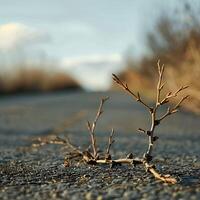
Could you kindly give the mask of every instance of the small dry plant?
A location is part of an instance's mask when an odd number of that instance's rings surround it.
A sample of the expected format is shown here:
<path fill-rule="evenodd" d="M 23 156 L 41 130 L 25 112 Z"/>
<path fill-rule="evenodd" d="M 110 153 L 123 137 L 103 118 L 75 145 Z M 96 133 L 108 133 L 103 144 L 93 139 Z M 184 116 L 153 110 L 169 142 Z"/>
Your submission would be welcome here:
<path fill-rule="evenodd" d="M 159 117 L 157 116 L 157 112 L 160 107 L 164 105 L 169 103 L 171 99 L 177 97 L 181 91 L 185 90 L 189 86 L 181 86 L 177 91 L 168 93 L 162 98 L 161 93 L 165 84 L 163 81 L 164 65 L 161 66 L 159 61 L 158 64 L 158 77 L 156 101 L 154 107 L 152 107 L 143 101 L 139 93 L 135 93 L 131 90 L 129 88 L 127 84 L 122 82 L 114 73 L 112 79 L 138 102 L 144 106 L 150 114 L 151 118 L 151 124 L 149 130 L 145 130 L 141 128 L 137 130 L 143 133 L 148 137 L 148 147 L 142 158 L 135 158 L 132 153 L 127 155 L 125 158 L 113 159 L 110 153 L 111 146 L 114 142 L 113 135 L 114 137 L 114 130 L 113 128 L 108 139 L 108 143 L 104 153 L 100 153 L 97 143 L 96 136 L 95 132 L 97 123 L 99 119 L 103 112 L 103 107 L 104 103 L 108 100 L 108 97 L 102 98 L 95 118 L 93 122 L 87 122 L 87 127 L 89 132 L 91 144 L 87 149 L 83 151 L 78 148 L 71 143 L 68 139 L 64 139 L 57 136 L 52 140 L 47 142 L 43 142 L 43 144 L 47 143 L 62 144 L 70 148 L 71 150 L 69 155 L 65 159 L 64 166 L 69 166 L 74 158 L 79 158 L 78 162 L 82 161 L 87 164 L 97 165 L 98 164 L 110 164 L 111 167 L 117 166 L 122 164 L 137 165 L 142 164 L 146 171 L 151 173 L 154 177 L 164 182 L 171 184 L 176 184 L 177 180 L 169 175 L 162 175 L 156 170 L 156 166 L 151 163 L 153 159 L 152 155 L 154 144 L 159 138 L 155 134 L 155 130 L 158 125 L 160 125 L 163 120 L 169 116 L 177 112 L 181 104 L 189 96 L 185 96 L 174 106 L 169 106 L 165 113 Z"/>
<path fill-rule="evenodd" d="M 155 129 L 163 120 L 169 116 L 178 112 L 178 110 L 182 102 L 186 100 L 188 97 L 188 95 L 181 98 L 181 100 L 173 107 L 169 106 L 167 110 L 161 117 L 157 117 L 157 112 L 160 107 L 170 102 L 171 99 L 177 97 L 181 91 L 182 91 L 188 88 L 188 86 L 181 86 L 177 91 L 173 92 L 168 92 L 163 99 L 162 97 L 161 99 L 161 93 L 165 85 L 163 81 L 164 65 L 161 66 L 159 60 L 157 64 L 158 68 L 158 80 L 156 93 L 156 101 L 154 107 L 149 106 L 149 105 L 142 100 L 140 95 L 138 91 L 138 93 L 134 93 L 134 92 L 130 90 L 127 84 L 122 82 L 114 73 L 113 76 L 113 80 L 121 87 L 132 96 L 135 100 L 141 104 L 147 109 L 150 114 L 151 118 L 151 125 L 149 130 L 145 130 L 141 128 L 137 129 L 148 136 L 148 146 L 147 150 L 144 154 L 142 160 L 141 158 L 141 162 L 145 167 L 147 171 L 152 173 L 155 177 L 165 182 L 174 184 L 178 181 L 174 178 L 169 175 L 162 175 L 156 171 L 156 169 L 155 165 L 151 165 L 150 162 L 151 162 L 153 158 L 152 153 L 154 144 L 159 138 L 154 134 L 155 130 Z"/>

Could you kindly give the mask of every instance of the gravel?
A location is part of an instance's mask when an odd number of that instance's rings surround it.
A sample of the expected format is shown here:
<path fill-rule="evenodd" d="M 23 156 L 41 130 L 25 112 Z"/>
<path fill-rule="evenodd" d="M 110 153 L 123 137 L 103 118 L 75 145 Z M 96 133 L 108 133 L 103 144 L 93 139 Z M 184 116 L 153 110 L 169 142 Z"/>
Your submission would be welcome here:
<path fill-rule="evenodd" d="M 187 112 L 181 112 L 165 121 L 159 128 L 157 132 L 159 139 L 156 145 L 154 153 L 154 162 L 159 170 L 166 174 L 170 174 L 178 179 L 177 185 L 168 185 L 157 180 L 150 174 L 146 173 L 142 166 L 128 166 L 124 165 L 113 168 L 106 166 L 91 166 L 82 164 L 78 166 L 74 164 L 68 167 L 63 167 L 63 161 L 66 154 L 67 150 L 58 145 L 47 145 L 37 149 L 30 147 L 34 140 L 39 137 L 47 137 L 52 134 L 56 127 L 63 127 L 63 122 L 69 121 L 57 134 L 62 137 L 68 136 L 75 145 L 85 148 L 89 145 L 87 129 L 85 127 L 85 121 L 94 117 L 100 96 L 108 96 L 108 93 L 62 93 L 47 95 L 40 95 L 35 97 L 27 96 L 18 96 L 11 98 L 5 98 L 0 101 L 0 176 L 0 199 L 65 199 L 76 200 L 85 199 L 89 200 L 98 199 L 141 199 L 145 200 L 158 199 L 200 199 L 200 147 L 199 143 L 200 139 L 200 130 L 199 117 Z M 116 141 L 111 151 L 115 157 L 125 156 L 131 152 L 135 155 L 141 156 L 147 146 L 147 137 L 136 132 L 137 127 L 144 128 L 148 126 L 148 116 L 144 109 L 138 105 L 127 96 L 119 93 L 110 93 L 111 99 L 109 103 L 105 105 L 103 117 L 101 118 L 97 127 L 97 140 L 100 145 L 101 149 L 106 145 L 107 137 L 112 127 L 116 129 L 115 140 Z M 84 114 L 78 117 L 80 113 Z"/>

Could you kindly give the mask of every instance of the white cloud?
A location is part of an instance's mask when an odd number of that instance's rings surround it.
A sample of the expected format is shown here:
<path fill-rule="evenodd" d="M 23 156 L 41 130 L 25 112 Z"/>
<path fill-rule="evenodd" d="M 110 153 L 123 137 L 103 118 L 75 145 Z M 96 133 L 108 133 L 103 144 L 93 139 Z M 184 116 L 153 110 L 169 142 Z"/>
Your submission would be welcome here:
<path fill-rule="evenodd" d="M 66 33 L 70 35 L 86 35 L 91 36 L 95 34 L 96 34 L 96 32 L 95 28 L 88 24 L 81 22 L 72 21 L 70 22 L 64 23 L 63 25 Z"/>
<path fill-rule="evenodd" d="M 111 83 L 111 77 L 112 73 L 116 73 L 122 71 L 124 68 L 123 62 L 123 58 L 121 54 L 109 54 L 107 55 L 92 55 L 79 57 L 69 58 L 64 58 L 61 63 L 62 68 L 70 74 L 76 79 L 77 79 L 84 88 L 91 90 L 105 90 L 109 88 Z"/>
<path fill-rule="evenodd" d="M 115 53 L 117 54 L 111 54 L 105 55 L 97 54 L 86 56 L 64 58 L 61 62 L 61 63 L 64 67 L 69 69 L 71 68 L 83 66 L 88 66 L 100 64 L 106 63 L 106 64 L 110 63 L 115 64 L 113 63 L 117 64 L 121 62 L 122 60 L 122 56 L 123 55 Z"/>
<path fill-rule="evenodd" d="M 49 38 L 47 34 L 39 30 L 37 30 L 33 28 L 20 23 L 10 23 L 6 24 L 0 25 L 0 50 L 9 50 L 21 48 L 36 44 L 47 41 Z"/>

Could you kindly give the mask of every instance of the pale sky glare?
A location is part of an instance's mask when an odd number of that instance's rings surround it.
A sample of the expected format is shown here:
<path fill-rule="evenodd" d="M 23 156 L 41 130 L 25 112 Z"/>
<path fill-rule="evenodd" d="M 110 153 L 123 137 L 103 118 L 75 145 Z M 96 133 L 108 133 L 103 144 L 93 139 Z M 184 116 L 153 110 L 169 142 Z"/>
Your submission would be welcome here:
<path fill-rule="evenodd" d="M 38 53 L 39 58 L 43 56 L 56 60 L 59 63 L 65 63 L 75 62 L 76 58 L 84 61 L 90 58 L 98 57 L 105 61 L 109 57 L 120 57 L 118 64 L 120 65 L 126 51 L 131 46 L 133 55 L 137 57 L 146 53 L 145 38 L 147 32 L 154 30 L 155 22 L 162 13 L 175 14 L 175 8 L 182 6 L 183 1 L 179 0 L 170 0 L 166 1 L 158 0 L 103 0 L 99 1 L 95 0 L 32 0 L 0 0 L 0 61 L 7 62 L 8 58 L 10 64 L 10 55 L 16 57 L 16 52 L 19 57 L 26 57 L 31 58 L 33 53 L 35 59 Z M 198 8 L 198 0 L 191 0 L 193 6 Z M 116 62 L 114 62 L 113 69 L 118 69 Z M 67 65 L 62 67 L 67 69 L 72 70 Z"/>

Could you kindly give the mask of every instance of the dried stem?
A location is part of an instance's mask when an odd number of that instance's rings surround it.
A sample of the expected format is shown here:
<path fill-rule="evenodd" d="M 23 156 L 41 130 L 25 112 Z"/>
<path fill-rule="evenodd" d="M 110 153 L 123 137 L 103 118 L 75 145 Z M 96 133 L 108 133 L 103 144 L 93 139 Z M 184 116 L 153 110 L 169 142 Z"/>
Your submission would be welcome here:
<path fill-rule="evenodd" d="M 161 94 L 165 84 L 164 82 L 163 84 L 164 65 L 160 66 L 160 60 L 157 64 L 158 66 L 158 81 L 157 85 L 156 98 L 154 107 L 151 107 L 142 100 L 139 93 L 137 94 L 130 90 L 127 84 L 122 82 L 114 73 L 113 76 L 113 80 L 121 87 L 131 95 L 134 99 L 145 107 L 150 112 L 151 120 L 151 125 L 148 131 L 141 128 L 137 130 L 144 133 L 148 136 L 148 147 L 146 152 L 141 159 L 133 157 L 133 154 L 129 154 L 126 158 L 117 159 L 113 160 L 110 154 L 111 147 L 114 142 L 113 135 L 114 137 L 114 129 L 112 129 L 111 133 L 108 139 L 108 144 L 105 153 L 104 157 L 98 154 L 97 147 L 95 131 L 97 123 L 99 119 L 103 112 L 103 106 L 108 97 L 102 98 L 95 118 L 91 124 L 88 120 L 87 127 L 89 131 L 90 135 L 92 152 L 90 152 L 88 148 L 86 151 L 81 151 L 73 145 L 71 143 L 68 138 L 64 139 L 57 137 L 48 141 L 41 141 L 40 145 L 49 144 L 60 144 L 68 146 L 76 154 L 71 156 L 71 158 L 77 157 L 77 155 L 82 158 L 82 159 L 85 163 L 94 165 L 99 164 L 107 164 L 111 165 L 111 167 L 123 164 L 128 164 L 132 165 L 143 164 L 145 169 L 149 172 L 156 178 L 162 181 L 167 183 L 174 184 L 178 181 L 174 178 L 169 175 L 163 175 L 156 171 L 156 167 L 150 163 L 153 158 L 152 154 L 154 142 L 157 141 L 158 137 L 154 135 L 155 129 L 160 123 L 163 120 L 170 115 L 176 113 L 181 105 L 189 96 L 185 96 L 173 107 L 168 107 L 167 111 L 159 118 L 157 116 L 157 111 L 159 107 L 169 102 L 171 98 L 177 97 L 179 93 L 187 88 L 189 86 L 183 86 L 173 93 L 171 92 L 167 93 L 165 97 L 161 100 Z M 64 164 L 66 167 L 70 165 L 71 161 L 67 158 Z"/>
<path fill-rule="evenodd" d="M 180 92 L 188 88 L 190 86 L 181 86 L 178 90 L 174 92 L 175 93 L 170 92 L 167 94 L 166 95 L 164 99 L 160 102 L 160 106 L 161 105 L 168 103 L 171 98 L 177 97 Z"/>
<path fill-rule="evenodd" d="M 114 142 L 115 142 L 113 138 L 114 133 L 114 129 L 112 129 L 111 133 L 108 139 L 108 145 L 106 151 L 105 157 L 108 159 L 111 159 L 110 150 L 111 147 Z"/>
<path fill-rule="evenodd" d="M 155 128 L 160 124 L 160 122 L 168 116 L 177 112 L 182 102 L 186 100 L 188 96 L 183 97 L 173 108 L 169 107 L 164 115 L 159 118 L 157 118 L 157 111 L 159 107 L 169 102 L 171 98 L 177 97 L 180 92 L 188 88 L 188 86 L 182 86 L 176 91 L 172 93 L 172 92 L 167 93 L 165 97 L 161 100 L 161 93 L 164 87 L 165 83 L 163 82 L 164 66 L 165 65 L 160 65 L 160 61 L 159 60 L 157 64 L 158 70 L 158 79 L 156 95 L 156 100 L 155 105 L 153 108 L 148 105 L 141 100 L 139 93 L 136 94 L 130 90 L 127 84 L 128 83 L 123 83 L 114 73 L 113 75 L 113 79 L 117 84 L 134 97 L 135 100 L 139 102 L 146 108 L 150 111 L 151 117 L 151 125 L 149 130 L 145 130 L 141 128 L 137 130 L 143 133 L 145 133 L 148 137 L 149 142 L 148 143 L 148 147 L 146 152 L 143 157 L 145 168 L 150 172 L 157 178 L 165 182 L 172 183 L 176 183 L 176 179 L 169 177 L 171 176 L 166 176 L 160 175 L 157 171 L 156 173 L 155 167 L 153 167 L 148 163 L 153 159 L 152 155 L 153 147 L 154 142 L 158 139 L 158 137 L 154 135 Z"/>
<path fill-rule="evenodd" d="M 128 83 L 124 83 L 119 79 L 120 78 L 116 76 L 118 75 L 112 74 L 113 78 L 114 81 L 121 87 L 131 95 L 134 99 L 140 103 L 150 111 L 151 114 L 152 110 L 152 107 L 151 107 L 142 100 L 140 95 L 138 91 L 137 95 L 129 89 L 128 85 L 126 84 Z"/>
<path fill-rule="evenodd" d="M 183 101 L 184 101 L 189 97 L 189 95 L 182 97 L 182 98 L 176 105 L 176 106 L 171 109 L 169 106 L 166 112 L 163 116 L 160 117 L 160 119 L 158 119 L 159 122 L 166 118 L 167 117 L 172 114 L 176 114 L 174 113 L 178 112 L 178 109 Z"/>
<path fill-rule="evenodd" d="M 110 164 L 114 163 L 121 164 L 128 164 L 133 165 L 142 164 L 143 162 L 143 160 L 142 159 L 134 158 L 136 159 L 122 158 L 121 159 L 111 160 L 104 159 L 100 159 L 95 162 L 98 164 Z"/>
<path fill-rule="evenodd" d="M 148 162 L 144 162 L 144 163 L 146 170 L 147 171 L 151 173 L 154 177 L 164 182 L 171 184 L 176 184 L 177 182 L 177 180 L 169 175 L 162 175 L 156 171 L 156 169 L 154 165 L 149 165 L 149 164 Z"/>
<path fill-rule="evenodd" d="M 156 110 L 160 105 L 160 97 L 161 91 L 164 87 L 165 83 L 162 83 L 163 76 L 164 70 L 164 65 L 160 66 L 160 60 L 158 60 L 157 64 L 158 68 L 158 72 L 159 76 L 157 86 L 157 91 L 156 106 Z"/>
<path fill-rule="evenodd" d="M 149 131 L 150 134 L 148 134 L 149 139 L 149 143 L 147 151 L 144 155 L 144 158 L 146 158 L 147 162 L 151 161 L 152 159 L 153 144 L 156 140 L 155 139 L 154 133 L 156 126 L 158 126 L 162 120 L 166 118 L 168 116 L 177 112 L 182 102 L 188 98 L 188 96 L 183 97 L 177 104 L 174 108 L 170 109 L 172 108 L 169 107 L 166 112 L 161 118 L 157 119 L 157 111 L 160 106 L 169 102 L 170 99 L 177 96 L 181 91 L 187 88 L 188 88 L 188 86 L 184 86 L 180 87 L 177 91 L 173 93 L 171 92 L 168 93 L 163 100 L 160 100 L 161 93 L 165 84 L 163 81 L 164 65 L 160 66 L 160 62 L 159 60 L 157 64 L 158 68 L 158 76 L 157 91 L 157 95 L 155 107 L 154 106 L 153 111 L 151 114 L 151 127 Z"/>
<path fill-rule="evenodd" d="M 145 130 L 141 128 L 139 128 L 138 131 L 142 133 L 146 133 L 146 130 Z"/>
<path fill-rule="evenodd" d="M 97 122 L 103 112 L 103 110 L 102 109 L 105 102 L 106 101 L 110 98 L 108 97 L 104 98 L 102 98 L 100 104 L 95 118 L 93 122 L 92 121 L 92 126 L 91 124 L 88 120 L 87 125 L 90 135 L 91 141 L 91 143 L 93 152 L 92 155 L 94 159 L 97 159 L 98 155 L 96 141 L 95 134 L 95 130 Z"/>

